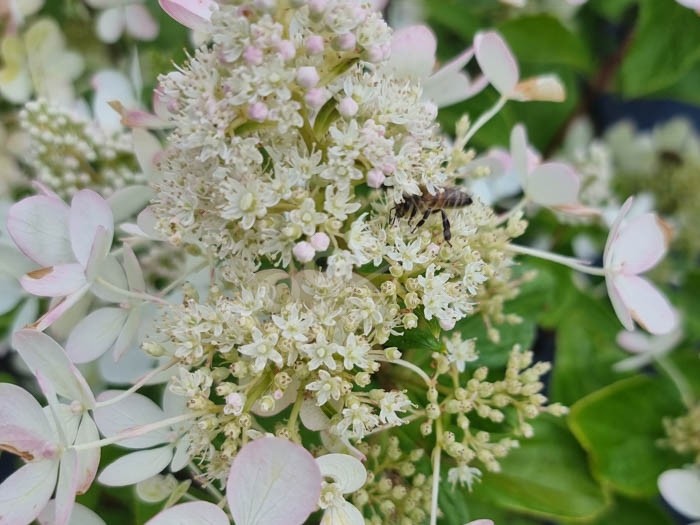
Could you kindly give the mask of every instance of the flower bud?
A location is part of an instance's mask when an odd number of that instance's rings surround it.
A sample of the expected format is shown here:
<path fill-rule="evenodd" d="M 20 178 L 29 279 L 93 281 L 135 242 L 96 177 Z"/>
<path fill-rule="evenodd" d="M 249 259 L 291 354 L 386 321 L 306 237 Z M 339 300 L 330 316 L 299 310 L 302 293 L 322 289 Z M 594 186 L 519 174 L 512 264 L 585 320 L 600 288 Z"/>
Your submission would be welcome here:
<path fill-rule="evenodd" d="M 259 122 L 265 121 L 268 115 L 268 108 L 264 103 L 260 102 L 256 102 L 249 106 L 247 113 L 249 118 L 254 121 Z"/>
<path fill-rule="evenodd" d="M 335 50 L 342 51 L 349 51 L 355 48 L 356 44 L 356 36 L 352 33 L 344 33 L 346 34 L 340 35 L 333 40 L 333 46 Z"/>
<path fill-rule="evenodd" d="M 382 187 L 386 177 L 382 171 L 375 168 L 371 168 L 368 172 L 366 177 L 367 185 L 372 188 L 376 189 Z"/>
<path fill-rule="evenodd" d="M 346 118 L 350 118 L 355 116 L 360 108 L 355 100 L 350 97 L 345 97 L 338 103 L 338 110 L 341 115 Z"/>
<path fill-rule="evenodd" d="M 296 80 L 299 85 L 307 89 L 313 88 L 319 83 L 320 77 L 315 67 L 311 66 L 304 66 L 297 69 Z"/>
<path fill-rule="evenodd" d="M 313 234 L 309 240 L 312 247 L 318 252 L 323 252 L 329 247 L 330 243 L 330 238 L 326 233 L 322 232 L 318 232 Z"/>
<path fill-rule="evenodd" d="M 324 48 L 324 42 L 323 38 L 319 35 L 312 35 L 307 37 L 305 41 L 305 47 L 308 53 L 311 55 L 319 54 L 323 52 Z"/>
<path fill-rule="evenodd" d="M 315 254 L 315 250 L 311 244 L 305 241 L 303 241 L 298 243 L 293 247 L 292 252 L 295 257 L 299 262 L 304 263 L 310 262 L 314 258 Z"/>
<path fill-rule="evenodd" d="M 247 64 L 256 66 L 261 64 L 263 59 L 263 52 L 259 49 L 252 46 L 248 46 L 244 51 L 242 56 Z"/>
<path fill-rule="evenodd" d="M 318 88 L 312 88 L 305 95 L 304 99 L 308 106 L 314 109 L 319 109 L 325 102 L 326 98 L 326 94 L 325 90 Z"/>
<path fill-rule="evenodd" d="M 294 58 L 296 54 L 296 49 L 294 45 L 291 41 L 287 40 L 281 40 L 277 45 L 277 49 L 280 56 L 285 60 L 290 60 Z"/>

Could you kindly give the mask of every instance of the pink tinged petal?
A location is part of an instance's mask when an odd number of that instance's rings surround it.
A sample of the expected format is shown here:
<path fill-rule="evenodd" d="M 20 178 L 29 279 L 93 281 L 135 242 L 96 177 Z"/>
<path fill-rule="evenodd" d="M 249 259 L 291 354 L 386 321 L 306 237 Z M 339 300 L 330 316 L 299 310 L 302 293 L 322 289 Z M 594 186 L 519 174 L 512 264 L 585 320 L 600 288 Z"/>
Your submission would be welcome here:
<path fill-rule="evenodd" d="M 617 344 L 625 350 L 632 353 L 646 353 L 652 351 L 651 339 L 649 335 L 640 331 L 625 331 L 618 333 L 616 340 Z"/>
<path fill-rule="evenodd" d="M 69 209 L 67 205 L 58 198 L 42 195 L 25 198 L 11 207 L 8 213 L 7 222 L 8 233 L 22 253 L 35 262 L 43 266 L 51 266 L 57 264 L 67 263 L 75 260 L 70 246 L 68 225 Z"/>
<path fill-rule="evenodd" d="M 56 488 L 54 525 L 66 525 L 70 519 L 75 502 L 78 479 L 76 473 L 78 466 L 78 460 L 76 450 L 69 449 L 64 452 L 60 462 L 58 481 Z"/>
<path fill-rule="evenodd" d="M 514 170 L 520 182 L 521 186 L 525 189 L 528 183 L 528 176 L 531 170 L 528 155 L 528 149 L 527 134 L 525 128 L 522 124 L 518 124 L 511 130 L 510 143 L 510 157 L 512 169 Z"/>
<path fill-rule="evenodd" d="M 3 315 L 13 309 L 21 299 L 27 295 L 18 282 L 16 278 L 8 275 L 0 275 L 0 315 Z"/>
<path fill-rule="evenodd" d="M 203 31 L 208 28 L 211 17 L 212 11 L 218 7 L 216 1 L 212 0 L 159 0 L 160 7 L 170 16 L 178 22 L 191 29 Z"/>
<path fill-rule="evenodd" d="M 644 278 L 634 275 L 617 274 L 612 277 L 613 284 L 621 300 L 633 319 L 646 330 L 655 335 L 669 333 L 678 326 L 678 316 L 664 295 Z"/>
<path fill-rule="evenodd" d="M 165 129 L 174 126 L 171 122 L 156 115 L 143 110 L 136 109 L 128 110 L 118 105 L 112 105 L 117 107 L 122 117 L 121 121 L 124 126 L 132 128 L 157 129 Z"/>
<path fill-rule="evenodd" d="M 324 513 L 320 525 L 334 525 L 338 524 L 349 525 L 363 525 L 366 523 L 362 514 L 356 507 L 347 501 L 343 501 L 327 509 Z"/>
<path fill-rule="evenodd" d="M 243 447 L 233 461 L 227 484 L 227 497 L 231 512 L 237 525 L 301 525 L 316 508 L 321 486 L 321 474 L 317 463 L 308 451 L 302 447 L 281 438 L 271 437 L 263 437 L 249 443 Z"/>
<path fill-rule="evenodd" d="M 687 518 L 696 520 L 700 518 L 700 499 L 697 494 L 700 494 L 700 473 L 697 469 L 691 468 L 685 469 L 673 469 L 662 473 L 658 480 L 658 486 L 662 496 L 669 504 L 675 510 Z"/>
<path fill-rule="evenodd" d="M 620 230 L 623 222 L 630 210 L 634 201 L 634 197 L 630 196 L 622 206 L 610 229 L 604 250 L 604 265 L 607 269 L 611 267 L 613 256 L 613 245 L 620 234 Z"/>
<path fill-rule="evenodd" d="M 72 331 L 66 343 L 66 352 L 71 361 L 75 363 L 86 363 L 95 360 L 112 347 L 119 336 L 129 314 L 129 311 L 121 308 L 105 307 L 92 312 L 78 323 Z"/>
<path fill-rule="evenodd" d="M 157 160 L 163 150 L 162 145 L 155 135 L 143 129 L 135 129 L 132 135 L 134 152 L 140 167 L 143 173 L 150 177 L 155 172 Z"/>
<path fill-rule="evenodd" d="M 98 15 L 96 23 L 96 32 L 100 41 L 110 44 L 116 42 L 123 34 L 126 22 L 123 7 L 112 7 L 103 11 Z"/>
<path fill-rule="evenodd" d="M 493 521 L 489 519 L 479 519 L 470 522 L 464 525 L 494 525 Z"/>
<path fill-rule="evenodd" d="M 10 525 L 29 524 L 38 516 L 49 500 L 56 486 L 59 462 L 55 460 L 46 460 L 26 464 L 6 479 L 0 486 L 0 525 Z"/>
<path fill-rule="evenodd" d="M 72 263 L 39 269 L 28 273 L 20 279 L 21 286 L 28 292 L 33 295 L 44 297 L 63 297 L 72 294 L 86 285 L 85 271 L 81 265 L 77 263 Z"/>
<path fill-rule="evenodd" d="M 424 79 L 429 77 L 433 71 L 435 64 L 435 55 L 437 47 L 437 41 L 431 29 L 424 25 L 418 25 L 402 28 L 394 32 L 391 43 L 391 54 L 388 65 L 397 76 L 405 78 Z"/>
<path fill-rule="evenodd" d="M 629 331 L 634 330 L 634 322 L 630 311 L 625 304 L 615 284 L 615 277 L 617 276 L 606 275 L 606 284 L 608 295 L 614 310 L 618 318 L 625 329 Z"/>
<path fill-rule="evenodd" d="M 76 258 L 85 268 L 90 258 L 94 243 L 100 229 L 105 230 L 110 246 L 114 229 L 114 222 L 112 212 L 106 200 L 92 190 L 82 190 L 74 195 L 71 204 L 69 220 L 71 245 Z"/>
<path fill-rule="evenodd" d="M 125 486 L 135 484 L 159 473 L 168 466 L 172 458 L 172 448 L 169 444 L 165 446 L 153 449 L 139 451 L 125 455 L 113 462 L 104 469 L 99 476 L 98 480 L 101 484 L 109 486 Z"/>
<path fill-rule="evenodd" d="M 153 195 L 151 188 L 144 185 L 135 185 L 123 188 L 116 191 L 109 196 L 107 200 L 114 216 L 115 223 L 120 223 L 135 215 L 144 209 L 148 204 Z"/>
<path fill-rule="evenodd" d="M 47 312 L 34 323 L 30 327 L 38 331 L 42 331 L 50 327 L 53 323 L 57 321 L 82 299 L 90 288 L 88 283 L 81 288 L 69 295 L 63 298 L 57 303 Z"/>
<path fill-rule="evenodd" d="M 455 72 L 448 75 L 432 76 L 425 81 L 423 87 L 423 98 L 431 101 L 439 107 L 446 107 L 466 100 L 474 96 L 484 89 L 488 83 L 483 76 L 478 83 L 473 84 L 465 72 Z"/>
<path fill-rule="evenodd" d="M 136 339 L 143 320 L 143 306 L 135 307 L 130 310 L 119 336 L 114 344 L 113 355 L 114 361 L 118 361 L 128 350 L 136 345 Z"/>
<path fill-rule="evenodd" d="M 164 420 L 166 416 L 163 411 L 150 399 L 140 394 L 132 394 L 119 402 L 94 409 L 95 421 L 102 434 L 106 437 L 111 437 L 138 427 Z M 128 448 L 146 448 L 169 442 L 171 438 L 171 431 L 165 427 L 140 436 L 119 441 L 119 445 Z M 105 401 L 119 395 L 121 391 L 106 391 L 99 396 L 99 401 Z"/>
<path fill-rule="evenodd" d="M 621 227 L 619 233 L 612 246 L 611 269 L 626 274 L 637 274 L 645 272 L 655 266 L 665 255 L 671 236 L 670 227 L 653 213 L 646 213 L 635 217 Z"/>
<path fill-rule="evenodd" d="M 319 431 L 328 429 L 331 424 L 330 419 L 316 403 L 314 400 L 304 400 L 301 407 L 300 416 L 302 423 L 307 429 L 314 431 Z"/>
<path fill-rule="evenodd" d="M 97 281 L 92 282 L 92 291 L 96 296 L 105 301 L 117 303 L 124 301 L 124 294 L 113 289 L 127 290 L 128 284 L 125 272 L 122 266 L 114 255 L 109 255 L 98 263 L 98 258 L 94 257 L 95 265 L 89 264 L 87 271 L 88 275 L 95 279 L 98 277 L 108 283 L 110 286 L 104 285 Z"/>
<path fill-rule="evenodd" d="M 100 448 L 94 448 L 80 451 L 77 454 L 78 462 L 76 472 L 77 481 L 76 490 L 78 494 L 83 494 L 87 492 L 95 479 L 99 465 L 100 457 Z M 99 440 L 100 436 L 96 425 L 92 418 L 88 415 L 84 414 L 79 425 L 74 443 L 79 444 L 93 442 Z"/>
<path fill-rule="evenodd" d="M 527 79 L 517 84 L 515 91 L 514 99 L 522 101 L 534 101 L 563 102 L 566 98 L 566 92 L 563 84 L 557 75 L 542 75 Z"/>
<path fill-rule="evenodd" d="M 122 247 L 123 255 L 123 264 L 129 288 L 129 290 L 140 291 L 144 291 L 146 287 L 142 269 L 137 258 L 129 244 L 124 243 Z"/>
<path fill-rule="evenodd" d="M 497 89 L 502 96 L 509 97 L 513 96 L 516 85 L 519 79 L 519 69 L 516 60 L 507 44 L 496 31 L 478 32 L 474 38 L 474 45 L 476 58 L 482 71 L 491 84 Z"/>
<path fill-rule="evenodd" d="M 23 389 L 12 384 L 0 383 L 0 450 L 4 450 L 20 456 L 28 461 L 40 458 L 52 449 L 52 444 L 57 441 L 57 437 L 52 430 L 41 407 L 33 396 Z"/>
<path fill-rule="evenodd" d="M 92 87 L 95 91 L 93 99 L 93 113 L 101 129 L 109 134 L 116 133 L 122 129 L 121 118 L 120 114 L 110 105 L 111 101 L 117 100 L 128 106 L 136 105 L 136 101 L 133 88 L 128 78 L 120 72 L 116 70 L 102 70 L 94 75 L 91 80 Z"/>
<path fill-rule="evenodd" d="M 189 445 L 189 440 L 186 435 L 176 442 L 172 461 L 170 467 L 172 473 L 178 472 L 184 468 L 190 462 Z"/>
<path fill-rule="evenodd" d="M 132 4 L 126 6 L 126 30 L 128 34 L 141 41 L 151 41 L 158 35 L 159 27 L 157 22 L 146 7 L 141 4 Z"/>
<path fill-rule="evenodd" d="M 526 188 L 526 193 L 531 200 L 539 205 L 551 207 L 573 205 L 577 203 L 580 186 L 580 178 L 572 168 L 562 163 L 551 162 L 542 164 L 534 169 L 529 175 Z"/>
<path fill-rule="evenodd" d="M 361 461 L 352 456 L 345 454 L 332 453 L 321 456 L 316 459 L 320 469 L 321 475 L 325 478 L 330 477 L 336 482 L 343 494 L 355 492 L 365 484 L 367 477 L 367 473 L 365 468 Z"/>
<path fill-rule="evenodd" d="M 230 522 L 224 511 L 212 503 L 199 501 L 180 504 L 176 505 L 161 512 L 146 523 L 146 525 L 191 525 L 195 523 L 203 525 L 228 525 Z"/>
<path fill-rule="evenodd" d="M 76 503 L 67 525 L 106 525 L 106 523 L 94 512 L 88 508 L 78 503 Z M 51 500 L 46 506 L 37 519 L 40 525 L 54 525 L 55 500 Z"/>
<path fill-rule="evenodd" d="M 45 380 L 49 382 L 56 393 L 67 399 L 78 401 L 82 403 L 84 407 L 89 408 L 93 407 L 95 403 L 94 397 L 85 379 L 75 366 L 71 363 L 62 347 L 45 333 L 29 329 L 17 331 L 14 335 L 11 342 L 35 377 L 39 371 Z"/>

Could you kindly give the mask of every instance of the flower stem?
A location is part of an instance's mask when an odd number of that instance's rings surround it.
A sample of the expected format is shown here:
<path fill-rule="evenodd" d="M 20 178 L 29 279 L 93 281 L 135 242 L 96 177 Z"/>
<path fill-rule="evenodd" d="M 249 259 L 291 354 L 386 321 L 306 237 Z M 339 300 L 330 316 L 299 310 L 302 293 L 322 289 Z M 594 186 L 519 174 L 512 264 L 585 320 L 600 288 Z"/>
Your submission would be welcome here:
<path fill-rule="evenodd" d="M 97 277 L 96 282 L 108 289 L 128 299 L 137 299 L 148 302 L 151 302 L 163 305 L 168 305 L 168 302 L 158 297 L 149 294 L 127 290 L 118 287 L 102 278 Z"/>
<path fill-rule="evenodd" d="M 441 419 L 436 419 L 436 445 L 432 452 L 433 474 L 431 500 L 431 504 L 430 525 L 437 525 L 438 509 L 438 502 L 439 490 L 441 457 L 442 423 Z"/>
<path fill-rule="evenodd" d="M 127 390 L 114 397 L 101 402 L 96 403 L 95 408 L 102 408 L 119 402 L 135 392 L 144 385 L 157 374 L 169 368 L 179 361 L 175 359 L 173 359 L 152 370 L 146 374 Z"/>
<path fill-rule="evenodd" d="M 195 412 L 169 418 L 153 423 L 132 428 L 119 433 L 111 437 L 96 441 L 72 445 L 71 448 L 77 451 L 99 448 L 116 443 L 123 440 L 140 436 L 161 428 L 172 426 L 178 423 L 192 419 L 203 415 L 203 412 Z"/>
<path fill-rule="evenodd" d="M 408 369 L 419 375 L 428 386 L 432 386 L 433 382 L 429 376 L 419 367 L 409 362 L 402 359 L 398 359 L 392 360 L 388 359 L 381 357 L 383 358 L 376 358 L 376 360 L 381 362 L 385 362 L 398 365 Z"/>
<path fill-rule="evenodd" d="M 695 398 L 690 385 L 685 377 L 674 363 L 665 356 L 655 358 L 658 364 L 669 377 L 672 381 L 680 393 L 683 402 L 688 409 L 695 405 Z"/>
<path fill-rule="evenodd" d="M 467 144 L 479 130 L 483 126 L 501 110 L 508 100 L 508 97 L 501 96 L 494 106 L 480 116 L 469 129 L 464 138 L 464 143 Z"/>
<path fill-rule="evenodd" d="M 510 243 L 507 247 L 510 251 L 521 254 L 533 256 L 545 260 L 551 261 L 571 268 L 586 274 L 597 276 L 605 276 L 605 269 L 600 267 L 591 267 L 589 262 L 576 259 L 571 257 L 563 256 L 540 250 Z"/>

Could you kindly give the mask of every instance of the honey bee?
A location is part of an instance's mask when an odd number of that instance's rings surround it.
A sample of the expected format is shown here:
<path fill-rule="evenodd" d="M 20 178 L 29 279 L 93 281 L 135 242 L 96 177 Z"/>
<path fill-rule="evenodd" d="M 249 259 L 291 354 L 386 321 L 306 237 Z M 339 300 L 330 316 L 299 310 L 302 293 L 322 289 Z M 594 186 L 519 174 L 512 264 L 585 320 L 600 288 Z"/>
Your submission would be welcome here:
<path fill-rule="evenodd" d="M 421 195 L 404 195 L 404 200 L 396 205 L 393 210 L 392 222 L 407 216 L 409 223 L 418 213 L 422 213 L 421 219 L 417 222 L 412 231 L 415 231 L 424 224 L 431 214 L 439 212 L 441 214 L 444 240 L 450 245 L 451 234 L 450 223 L 445 210 L 460 208 L 470 205 L 473 201 L 470 195 L 458 187 L 440 188 L 435 195 L 428 192 L 425 188 L 421 188 Z"/>

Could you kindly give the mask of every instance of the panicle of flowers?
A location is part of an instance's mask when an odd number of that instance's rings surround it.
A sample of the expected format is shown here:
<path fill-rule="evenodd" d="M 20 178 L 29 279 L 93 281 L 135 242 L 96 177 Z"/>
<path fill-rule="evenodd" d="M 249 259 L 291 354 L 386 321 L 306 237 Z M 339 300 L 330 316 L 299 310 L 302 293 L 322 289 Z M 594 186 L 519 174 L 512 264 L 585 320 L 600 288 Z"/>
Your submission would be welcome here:
<path fill-rule="evenodd" d="M 520 444 L 518 439 L 533 437 L 533 429 L 529 421 L 544 413 L 560 416 L 568 411 L 558 403 L 547 405 L 547 399 L 542 393 L 544 385 L 540 378 L 550 370 L 550 364 L 546 362 L 533 363 L 533 353 L 522 351 L 517 345 L 511 351 L 503 379 L 489 381 L 489 369 L 482 366 L 468 374 L 469 379 L 455 384 L 454 389 L 440 401 L 436 391 L 429 393 L 428 401 L 433 405 L 426 412 L 436 418 L 445 413 L 455 423 L 447 428 L 459 428 L 459 431 L 446 431 L 438 438 L 446 454 L 456 461 L 457 466 L 450 469 L 449 476 L 450 480 L 470 487 L 480 476 L 478 465 L 492 472 L 500 472 L 500 460 Z M 459 335 L 453 335 L 453 339 L 446 341 L 448 354 L 435 354 L 438 370 L 445 373 L 451 368 L 459 370 L 463 362 L 454 359 L 455 347 L 466 345 L 467 361 L 474 361 L 473 349 L 469 350 L 469 342 L 460 343 Z M 483 421 L 504 426 L 496 435 L 480 428 Z M 425 426 L 424 433 L 432 430 Z"/>
<path fill-rule="evenodd" d="M 380 443 L 372 441 L 359 444 L 357 449 L 367 457 L 366 465 L 368 472 L 367 483 L 353 495 L 352 500 L 355 506 L 363 512 L 367 523 L 378 525 L 389 522 L 404 525 L 415 523 L 424 523 L 430 515 L 430 505 L 432 476 L 419 471 L 416 466 L 425 459 L 425 451 L 419 447 L 408 452 L 402 450 L 398 437 L 392 436 Z"/>
<path fill-rule="evenodd" d="M 700 465 L 700 404 L 697 403 L 689 408 L 687 414 L 674 418 L 665 418 L 663 421 L 666 437 L 660 441 L 663 446 L 673 449 L 678 453 L 684 455 L 692 455 L 695 463 Z"/>
<path fill-rule="evenodd" d="M 83 188 L 93 189 L 106 196 L 123 187 L 146 183 L 146 178 L 140 169 L 134 154 L 133 140 L 130 132 L 120 131 L 109 134 L 104 132 L 92 122 L 64 107 L 40 99 L 27 103 L 19 115 L 22 130 L 28 135 L 29 146 L 26 160 L 36 179 L 55 191 L 61 197 L 68 198 Z"/>

